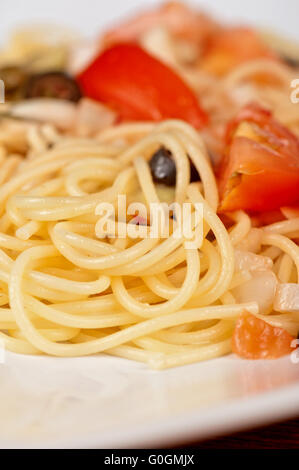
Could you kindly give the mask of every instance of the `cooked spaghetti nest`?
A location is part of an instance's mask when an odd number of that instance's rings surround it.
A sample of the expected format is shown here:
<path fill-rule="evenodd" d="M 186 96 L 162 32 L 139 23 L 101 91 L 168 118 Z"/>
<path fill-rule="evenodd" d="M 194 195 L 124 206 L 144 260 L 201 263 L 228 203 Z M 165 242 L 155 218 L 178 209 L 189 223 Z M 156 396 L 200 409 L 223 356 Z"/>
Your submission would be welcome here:
<path fill-rule="evenodd" d="M 262 310 L 256 301 L 239 302 L 235 295 L 236 289 L 252 280 L 254 273 L 236 261 L 236 254 L 249 247 L 255 235 L 260 239 L 253 255 L 266 262 L 267 270 L 275 273 L 285 282 L 296 279 L 299 268 L 299 247 L 291 240 L 299 230 L 299 219 L 294 219 L 263 229 L 253 228 L 249 217 L 243 211 L 231 214 L 232 224 L 228 231 L 217 214 L 218 196 L 215 178 L 202 139 L 192 127 L 180 121 L 166 121 L 160 124 L 142 123 L 122 124 L 103 131 L 97 139 L 79 139 L 48 132 L 29 137 L 30 157 L 25 160 L 2 151 L 0 174 L 0 289 L 0 337 L 9 351 L 25 354 L 44 354 L 67 357 L 104 353 L 143 362 L 156 369 L 178 366 L 224 355 L 231 351 L 231 338 L 236 320 L 245 310 L 271 323 L 290 329 L 298 328 L 299 317 L 291 314 L 272 315 Z M 148 205 L 166 198 L 164 191 L 153 183 L 147 162 L 153 153 L 162 146 L 171 151 L 177 167 L 176 190 L 169 189 L 167 197 L 180 203 L 203 203 L 204 237 L 202 245 L 189 249 L 183 236 L 176 238 L 173 231 L 168 238 L 147 239 L 113 238 L 96 238 L 96 225 L 100 216 L 94 211 L 100 202 L 108 202 L 116 206 L 117 195 L 126 195 L 129 200 L 139 200 Z M 190 184 L 188 157 L 193 161 L 202 182 Z M 51 148 L 46 150 L 50 139 Z"/>

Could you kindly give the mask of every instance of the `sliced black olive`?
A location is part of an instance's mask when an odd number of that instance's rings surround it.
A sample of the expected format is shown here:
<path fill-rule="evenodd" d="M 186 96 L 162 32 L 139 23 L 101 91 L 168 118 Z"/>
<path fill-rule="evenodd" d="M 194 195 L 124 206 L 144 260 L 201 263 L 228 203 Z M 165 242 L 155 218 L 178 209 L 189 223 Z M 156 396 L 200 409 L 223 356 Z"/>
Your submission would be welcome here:
<path fill-rule="evenodd" d="M 32 75 L 28 81 L 25 94 L 26 98 L 37 98 L 41 97 L 48 98 L 54 98 L 76 102 L 81 98 L 81 92 L 79 86 L 76 81 L 65 73 L 56 71 L 58 72 L 49 72 Z"/>
<path fill-rule="evenodd" d="M 25 72 L 21 67 L 15 66 L 8 66 L 0 68 L 0 79 L 3 80 L 5 87 L 5 93 L 8 100 L 20 98 L 22 97 L 23 89 L 27 76 Z"/>
<path fill-rule="evenodd" d="M 189 159 L 190 163 L 190 181 L 191 183 L 195 182 L 200 181 L 200 177 L 198 172 L 196 168 L 191 160 L 192 159 Z"/>
<path fill-rule="evenodd" d="M 175 163 L 170 152 L 166 148 L 161 147 L 158 151 L 154 153 L 149 163 L 153 180 L 158 183 L 164 184 L 168 186 L 175 186 L 176 182 L 176 168 Z"/>
<path fill-rule="evenodd" d="M 293 68 L 299 68 L 299 59 L 296 59 L 285 55 L 281 57 L 284 62 L 288 65 Z"/>
<path fill-rule="evenodd" d="M 171 152 L 166 149 L 162 147 L 152 156 L 150 162 L 150 166 L 153 179 L 155 182 L 167 185 L 168 186 L 175 186 L 176 182 L 176 167 Z M 196 168 L 189 157 L 190 167 L 190 182 L 200 181 L 200 177 Z"/>

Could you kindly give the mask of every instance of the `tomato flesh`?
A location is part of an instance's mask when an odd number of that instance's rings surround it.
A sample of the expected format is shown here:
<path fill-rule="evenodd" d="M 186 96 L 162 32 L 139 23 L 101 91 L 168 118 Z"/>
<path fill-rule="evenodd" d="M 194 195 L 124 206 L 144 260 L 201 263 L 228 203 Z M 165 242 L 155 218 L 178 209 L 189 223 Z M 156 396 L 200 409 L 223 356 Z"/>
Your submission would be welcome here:
<path fill-rule="evenodd" d="M 241 209 L 251 212 L 259 212 L 277 210 L 284 206 L 291 206 L 298 203 L 299 199 L 299 139 L 274 119 L 270 113 L 254 105 L 250 105 L 240 112 L 239 116 L 229 125 L 227 135 L 227 148 L 219 173 L 219 186 L 221 197 L 220 211 L 233 211 Z M 238 131 L 245 122 L 247 135 Z"/>
<path fill-rule="evenodd" d="M 272 326 L 250 314 L 246 312 L 239 317 L 233 334 L 232 345 L 233 352 L 239 356 L 246 359 L 275 359 L 291 353 L 295 348 L 291 346 L 295 338 L 282 328 Z"/>
<path fill-rule="evenodd" d="M 207 114 L 200 107 L 197 97 L 178 75 L 167 66 L 149 54 L 136 44 L 122 43 L 111 47 L 98 56 L 89 67 L 79 75 L 78 80 L 84 94 L 89 97 L 109 105 L 118 111 L 121 120 L 142 120 L 159 121 L 170 118 L 181 119 L 191 124 L 196 128 L 201 128 L 208 122 Z"/>

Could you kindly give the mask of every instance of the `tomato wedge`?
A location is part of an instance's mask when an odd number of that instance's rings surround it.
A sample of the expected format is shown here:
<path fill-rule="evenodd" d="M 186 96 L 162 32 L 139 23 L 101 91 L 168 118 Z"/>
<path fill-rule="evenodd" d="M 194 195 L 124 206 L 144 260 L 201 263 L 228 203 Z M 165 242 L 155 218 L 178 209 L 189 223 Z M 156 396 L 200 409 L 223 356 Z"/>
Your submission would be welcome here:
<path fill-rule="evenodd" d="M 104 43 L 111 45 L 117 43 L 137 40 L 145 33 L 154 28 L 161 27 L 165 28 L 174 36 L 190 42 L 194 44 L 200 44 L 213 32 L 220 27 L 216 22 L 203 12 L 199 12 L 185 4 L 178 1 L 168 1 L 160 6 L 152 8 L 143 12 L 139 13 L 128 20 L 123 22 L 110 30 L 104 36 Z"/>
<path fill-rule="evenodd" d="M 272 326 L 250 314 L 246 312 L 238 318 L 234 332 L 232 342 L 232 349 L 234 353 L 243 358 L 248 359 L 275 359 L 291 353 L 295 348 L 291 346 L 295 338 L 282 328 Z"/>
<path fill-rule="evenodd" d="M 261 212 L 279 209 L 284 206 L 291 206 L 299 203 L 299 139 L 291 132 L 273 118 L 270 112 L 253 104 L 245 107 L 228 127 L 226 143 L 227 147 L 224 157 L 220 166 L 219 177 L 219 188 L 221 197 L 220 212 L 233 211 L 241 209 L 251 212 Z"/>
<path fill-rule="evenodd" d="M 202 60 L 200 64 L 201 68 L 214 75 L 223 76 L 236 66 L 244 62 L 252 60 L 265 58 L 278 60 L 277 55 L 268 48 L 261 40 L 256 32 L 248 28 L 242 27 L 231 28 L 219 29 L 207 39 L 203 54 Z"/>
<path fill-rule="evenodd" d="M 84 94 L 89 97 L 109 105 L 119 113 L 121 120 L 146 120 L 159 121 L 170 118 L 182 119 L 196 128 L 200 128 L 207 123 L 207 114 L 200 108 L 197 97 L 178 75 L 164 64 L 149 54 L 136 44 L 124 43 L 111 47 L 98 56 L 89 67 L 79 75 L 78 80 Z"/>

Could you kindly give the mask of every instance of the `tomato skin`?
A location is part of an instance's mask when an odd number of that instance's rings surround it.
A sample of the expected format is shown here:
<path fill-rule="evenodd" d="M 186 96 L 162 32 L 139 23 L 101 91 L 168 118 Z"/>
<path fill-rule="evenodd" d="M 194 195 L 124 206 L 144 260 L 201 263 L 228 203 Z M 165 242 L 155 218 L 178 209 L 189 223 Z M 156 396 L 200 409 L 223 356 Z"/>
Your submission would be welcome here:
<path fill-rule="evenodd" d="M 250 314 L 245 312 L 238 318 L 233 335 L 232 344 L 232 349 L 234 353 L 243 358 L 248 359 L 275 359 L 291 353 L 294 349 L 291 344 L 295 338 L 282 328 L 272 326 Z"/>
<path fill-rule="evenodd" d="M 170 118 L 182 119 L 188 122 L 196 128 L 201 128 L 207 123 L 208 119 L 204 111 L 200 108 L 197 98 L 191 90 L 175 72 L 158 60 L 150 55 L 136 44 L 128 43 L 123 43 L 111 47 L 98 56 L 89 67 L 79 75 L 78 80 L 84 94 L 89 97 L 109 105 L 118 112 L 121 120 L 142 120 L 159 121 Z"/>
<path fill-rule="evenodd" d="M 289 130 L 275 119 L 273 118 L 272 113 L 268 110 L 263 108 L 255 103 L 252 103 L 245 106 L 238 114 L 236 118 L 228 124 L 226 136 L 226 144 L 230 143 L 239 124 L 244 121 L 256 124 L 264 134 L 265 141 L 267 138 L 270 145 L 280 152 L 289 157 L 296 162 L 298 161 L 299 143 L 298 138 Z"/>
<path fill-rule="evenodd" d="M 283 206 L 291 206 L 299 202 L 299 139 L 273 118 L 271 113 L 255 105 L 251 105 L 246 107 L 228 127 L 226 142 L 227 148 L 219 173 L 219 186 L 221 197 L 220 211 L 232 211 L 241 209 L 251 212 L 259 212 L 276 210 Z M 257 136 L 257 140 L 235 134 L 241 122 L 252 123 Z"/>
<path fill-rule="evenodd" d="M 220 188 L 224 196 L 221 203 L 221 211 L 230 211 L 241 210 L 261 212 L 278 209 L 283 206 L 291 205 L 299 201 L 299 159 L 298 162 L 298 167 L 284 166 L 280 160 L 273 167 L 273 159 L 280 159 L 279 155 L 262 147 L 243 137 L 237 137 L 233 142 L 230 149 L 230 161 L 225 172 L 222 176 L 222 181 Z M 235 172 L 238 172 L 240 180 L 236 186 L 227 192 L 226 189 L 227 182 Z"/>

